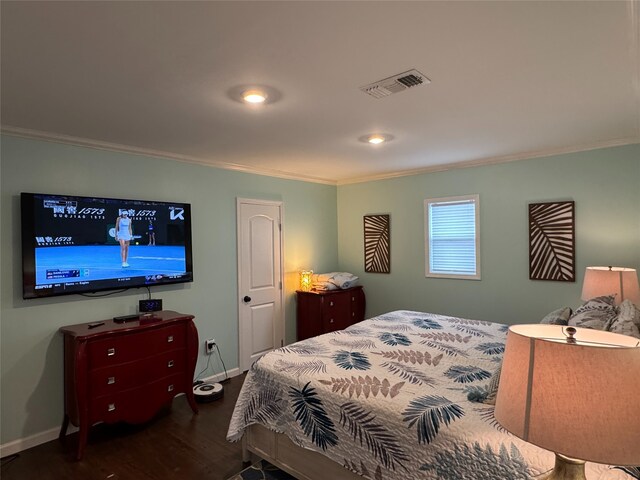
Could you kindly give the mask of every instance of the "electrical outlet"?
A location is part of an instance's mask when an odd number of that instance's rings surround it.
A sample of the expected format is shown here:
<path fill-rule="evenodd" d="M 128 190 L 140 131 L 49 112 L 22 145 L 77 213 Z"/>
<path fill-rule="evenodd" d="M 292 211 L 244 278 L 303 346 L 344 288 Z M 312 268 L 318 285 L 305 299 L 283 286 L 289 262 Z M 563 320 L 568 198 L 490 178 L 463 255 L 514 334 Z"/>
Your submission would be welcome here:
<path fill-rule="evenodd" d="M 214 351 L 216 344 L 216 342 L 214 338 L 209 339 L 205 340 L 205 352 L 208 354 L 212 354 Z"/>

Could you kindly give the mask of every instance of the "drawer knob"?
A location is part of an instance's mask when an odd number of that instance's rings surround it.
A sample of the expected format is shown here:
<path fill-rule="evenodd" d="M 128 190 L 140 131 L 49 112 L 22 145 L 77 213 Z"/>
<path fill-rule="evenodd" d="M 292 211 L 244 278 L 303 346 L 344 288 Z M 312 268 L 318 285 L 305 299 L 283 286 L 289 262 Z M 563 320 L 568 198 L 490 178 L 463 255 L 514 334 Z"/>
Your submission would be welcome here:
<path fill-rule="evenodd" d="M 116 407 L 114 403 L 110 403 L 109 405 L 108 403 L 108 411 L 111 412 L 116 410 Z"/>
<path fill-rule="evenodd" d="M 352 317 L 356 316 L 355 315 L 355 312 L 352 312 Z"/>
<path fill-rule="evenodd" d="M 330 306 L 334 306 L 334 302 L 332 301 L 330 301 Z"/>
<path fill-rule="evenodd" d="M 355 301 L 355 297 L 352 296 L 352 301 Z"/>
<path fill-rule="evenodd" d="M 174 365 L 174 360 L 169 360 L 171 361 L 168 361 L 167 367 L 170 368 L 172 368 Z"/>
<path fill-rule="evenodd" d="M 167 390 L 168 392 L 172 392 L 174 389 L 174 385 L 169 385 Z"/>
<path fill-rule="evenodd" d="M 334 323 L 334 319 L 332 318 L 331 318 L 329 323 Z"/>
<path fill-rule="evenodd" d="M 115 348 L 109 348 L 107 351 L 107 356 L 114 356 L 116 351 L 115 352 Z"/>
<path fill-rule="evenodd" d="M 174 339 L 173 335 L 169 335 L 167 339 L 168 344 L 169 343 L 171 343 L 175 340 Z"/>
<path fill-rule="evenodd" d="M 115 377 L 111 376 L 113 377 L 108 377 L 107 384 L 110 385 L 115 384 Z"/>

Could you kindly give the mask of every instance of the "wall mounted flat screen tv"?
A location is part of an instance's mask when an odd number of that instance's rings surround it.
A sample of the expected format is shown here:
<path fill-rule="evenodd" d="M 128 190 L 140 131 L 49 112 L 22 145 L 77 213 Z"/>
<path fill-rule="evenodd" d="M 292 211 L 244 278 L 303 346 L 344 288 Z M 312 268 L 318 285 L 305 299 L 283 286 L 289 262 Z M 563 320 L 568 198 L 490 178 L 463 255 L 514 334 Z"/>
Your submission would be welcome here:
<path fill-rule="evenodd" d="M 23 298 L 27 299 L 72 294 L 91 293 L 99 291 L 153 286 L 193 281 L 190 204 L 183 203 L 28 193 L 21 193 L 23 278 Z M 116 230 L 116 224 L 120 229 L 120 235 Z"/>

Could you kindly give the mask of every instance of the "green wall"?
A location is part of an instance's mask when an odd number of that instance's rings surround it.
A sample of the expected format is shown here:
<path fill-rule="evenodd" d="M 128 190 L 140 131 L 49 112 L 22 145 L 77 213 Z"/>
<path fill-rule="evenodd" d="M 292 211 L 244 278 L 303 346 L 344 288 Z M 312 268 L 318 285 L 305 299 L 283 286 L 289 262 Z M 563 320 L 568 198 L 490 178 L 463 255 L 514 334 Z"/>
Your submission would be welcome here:
<path fill-rule="evenodd" d="M 338 244 L 340 268 L 360 276 L 367 294 L 367 317 L 395 309 L 410 309 L 514 324 L 537 322 L 547 313 L 559 307 L 579 305 L 585 266 L 594 265 L 615 265 L 640 269 L 640 145 L 632 145 L 479 167 L 458 169 L 338 187 Z M 425 278 L 423 199 L 476 193 L 480 195 L 480 221 L 482 277 L 481 281 Z M 576 206 L 576 283 L 528 280 L 528 203 L 539 202 L 573 200 Z M 365 274 L 363 264 L 363 214 L 391 214 L 391 274 Z"/>
<path fill-rule="evenodd" d="M 59 193 L 188 202 L 192 204 L 194 275 L 194 283 L 154 288 L 153 295 L 163 299 L 165 308 L 195 315 L 200 339 L 216 337 L 228 369 L 237 367 L 238 344 L 237 317 L 236 197 L 276 200 L 284 202 L 285 289 L 286 341 L 295 341 L 295 306 L 294 293 L 298 282 L 297 272 L 302 268 L 312 268 L 317 271 L 331 271 L 337 269 L 336 187 L 243 173 L 161 159 L 3 136 L 1 146 L 1 300 L 0 336 L 1 340 L 1 444 L 59 427 L 63 412 L 63 342 L 57 331 L 60 326 L 97 320 L 136 312 L 138 300 L 146 297 L 146 289 L 139 289 L 99 299 L 75 296 L 23 301 L 22 296 L 19 196 L 20 192 Z M 197 372 L 206 366 L 206 357 L 200 353 Z"/>
<path fill-rule="evenodd" d="M 1 444 L 59 427 L 63 411 L 62 337 L 56 332 L 61 325 L 91 321 L 134 312 L 138 300 L 145 297 L 146 291 L 136 290 L 100 299 L 90 299 L 78 296 L 24 301 L 21 297 L 19 193 L 23 191 L 121 197 L 187 202 L 192 203 L 195 283 L 154 288 L 154 295 L 164 299 L 165 308 L 194 314 L 201 339 L 216 337 L 229 370 L 237 365 L 236 196 L 284 201 L 286 341 L 295 340 L 295 292 L 300 268 L 311 268 L 318 272 L 345 270 L 359 275 L 367 293 L 367 317 L 395 309 L 413 309 L 511 323 L 535 322 L 554 308 L 578 305 L 585 266 L 600 264 L 640 268 L 640 145 L 621 147 L 335 187 L 235 172 L 173 161 L 4 136 L 1 145 L 0 237 L 2 241 L 0 288 Z M 480 193 L 482 281 L 424 278 L 424 198 L 469 194 Z M 576 203 L 577 239 L 577 283 L 537 282 L 528 280 L 528 256 L 527 203 L 573 199 Z M 368 274 L 363 271 L 362 215 L 373 213 L 391 213 L 391 274 Z M 206 357 L 199 355 L 198 371 L 205 366 Z"/>

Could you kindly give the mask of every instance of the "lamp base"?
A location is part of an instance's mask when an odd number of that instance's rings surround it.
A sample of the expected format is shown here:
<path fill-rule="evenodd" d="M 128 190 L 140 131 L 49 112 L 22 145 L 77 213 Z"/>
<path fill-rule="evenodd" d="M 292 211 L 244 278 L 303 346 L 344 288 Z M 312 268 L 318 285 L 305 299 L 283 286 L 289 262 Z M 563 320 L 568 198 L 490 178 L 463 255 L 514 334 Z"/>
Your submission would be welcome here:
<path fill-rule="evenodd" d="M 553 471 L 549 474 L 539 479 L 540 480 L 586 480 L 585 473 L 585 461 L 575 459 L 556 453 L 555 456 L 555 465 Z"/>

